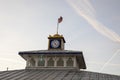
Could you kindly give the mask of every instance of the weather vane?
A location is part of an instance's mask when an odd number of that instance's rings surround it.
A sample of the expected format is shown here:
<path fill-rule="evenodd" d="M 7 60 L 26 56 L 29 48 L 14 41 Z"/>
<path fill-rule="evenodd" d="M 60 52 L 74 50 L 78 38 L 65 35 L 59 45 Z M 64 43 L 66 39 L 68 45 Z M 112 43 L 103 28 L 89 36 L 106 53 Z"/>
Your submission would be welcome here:
<path fill-rule="evenodd" d="M 57 35 L 58 33 L 59 23 L 61 23 L 63 19 L 63 17 L 61 15 L 58 19 L 57 26 Z"/>

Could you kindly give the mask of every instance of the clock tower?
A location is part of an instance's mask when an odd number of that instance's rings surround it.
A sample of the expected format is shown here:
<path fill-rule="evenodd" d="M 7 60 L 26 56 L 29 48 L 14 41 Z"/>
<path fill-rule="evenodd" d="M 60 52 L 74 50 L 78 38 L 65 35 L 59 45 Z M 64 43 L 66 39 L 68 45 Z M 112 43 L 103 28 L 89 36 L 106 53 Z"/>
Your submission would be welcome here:
<path fill-rule="evenodd" d="M 48 41 L 48 50 L 56 50 L 54 49 L 60 50 L 64 50 L 65 39 L 64 39 L 63 35 L 56 34 L 52 36 L 50 35 L 49 34 Z"/>
<path fill-rule="evenodd" d="M 61 16 L 58 20 L 57 29 L 57 33 L 53 35 L 49 35 L 48 38 L 48 49 L 46 50 L 41 50 L 25 51 L 19 52 L 19 55 L 25 59 L 26 61 L 26 69 L 73 69 L 77 70 L 82 69 L 86 69 L 86 65 L 84 60 L 83 53 L 82 51 L 65 50 L 65 44 L 66 42 L 63 36 L 63 35 L 58 34 L 58 24 L 62 21 L 62 17 Z"/>

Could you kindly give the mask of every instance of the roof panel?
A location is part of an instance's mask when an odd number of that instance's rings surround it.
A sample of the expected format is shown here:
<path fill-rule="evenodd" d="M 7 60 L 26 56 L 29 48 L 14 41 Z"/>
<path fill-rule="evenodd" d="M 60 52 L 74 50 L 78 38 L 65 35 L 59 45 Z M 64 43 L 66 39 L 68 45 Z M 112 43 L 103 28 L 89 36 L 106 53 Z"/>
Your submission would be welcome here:
<path fill-rule="evenodd" d="M 115 75 L 105 74 L 93 72 L 83 71 L 67 70 L 46 70 L 48 69 L 44 70 L 39 70 L 33 69 L 35 70 L 30 70 L 24 69 L 26 70 L 18 70 L 8 71 L 4 71 L 0 72 L 0 80 L 120 80 L 120 76 Z"/>

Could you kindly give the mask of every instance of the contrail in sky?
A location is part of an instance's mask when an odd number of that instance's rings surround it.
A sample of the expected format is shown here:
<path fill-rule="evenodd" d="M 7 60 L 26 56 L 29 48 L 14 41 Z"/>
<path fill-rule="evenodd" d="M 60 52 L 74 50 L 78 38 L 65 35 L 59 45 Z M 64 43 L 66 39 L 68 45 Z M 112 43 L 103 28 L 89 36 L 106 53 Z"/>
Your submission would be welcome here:
<path fill-rule="evenodd" d="M 73 8 L 78 14 L 82 17 L 90 24 L 91 24 L 94 29 L 103 35 L 107 37 L 113 41 L 118 42 L 120 42 L 120 36 L 116 33 L 113 31 L 109 29 L 101 23 L 96 19 L 96 12 L 94 8 L 89 1 L 90 0 L 66 0 Z"/>
<path fill-rule="evenodd" d="M 103 66 L 100 71 L 101 73 L 102 71 L 105 67 L 105 66 L 109 64 L 112 59 L 120 52 L 120 49 L 118 49 L 111 57 Z"/>
<path fill-rule="evenodd" d="M 97 31 L 103 35 L 107 37 L 111 40 L 115 42 L 119 42 L 120 44 L 120 36 L 116 33 L 113 31 L 109 29 L 101 23 L 96 19 L 96 12 L 94 8 L 89 1 L 91 0 L 66 0 L 73 8 L 79 15 L 80 16 L 84 18 L 90 25 L 92 25 L 93 28 Z M 100 72 L 104 69 L 107 64 L 108 66 L 108 64 L 118 53 L 119 51 L 120 53 L 120 49 L 118 49 L 111 57 L 103 66 L 100 71 Z"/>

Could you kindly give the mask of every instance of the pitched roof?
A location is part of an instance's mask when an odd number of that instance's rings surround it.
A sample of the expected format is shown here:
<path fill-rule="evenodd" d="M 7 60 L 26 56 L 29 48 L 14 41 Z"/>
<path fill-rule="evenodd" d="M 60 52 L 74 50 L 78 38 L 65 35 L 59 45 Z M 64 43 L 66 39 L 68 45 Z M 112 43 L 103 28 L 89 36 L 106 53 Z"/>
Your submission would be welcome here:
<path fill-rule="evenodd" d="M 26 70 L 18 70 L 8 71 L 4 71 L 0 72 L 0 80 L 120 80 L 120 76 L 114 75 L 105 74 L 92 72 L 85 71 L 81 71 L 67 70 L 39 70 L 41 69 L 37 70 L 30 70 L 24 69 Z"/>
<path fill-rule="evenodd" d="M 18 53 L 21 54 L 82 54 L 82 52 L 81 51 L 77 51 L 67 50 L 34 50 L 32 51 L 22 51 Z"/>

